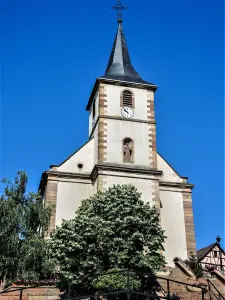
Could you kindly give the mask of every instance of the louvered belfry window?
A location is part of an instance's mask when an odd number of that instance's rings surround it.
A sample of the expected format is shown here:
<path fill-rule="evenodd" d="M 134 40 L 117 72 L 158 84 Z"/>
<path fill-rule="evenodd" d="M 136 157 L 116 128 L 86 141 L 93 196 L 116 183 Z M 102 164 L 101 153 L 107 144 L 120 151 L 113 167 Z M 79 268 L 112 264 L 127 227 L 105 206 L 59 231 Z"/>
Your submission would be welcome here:
<path fill-rule="evenodd" d="M 122 106 L 124 106 L 133 107 L 134 105 L 133 100 L 133 96 L 132 92 L 128 90 L 124 90 L 122 93 Z"/>

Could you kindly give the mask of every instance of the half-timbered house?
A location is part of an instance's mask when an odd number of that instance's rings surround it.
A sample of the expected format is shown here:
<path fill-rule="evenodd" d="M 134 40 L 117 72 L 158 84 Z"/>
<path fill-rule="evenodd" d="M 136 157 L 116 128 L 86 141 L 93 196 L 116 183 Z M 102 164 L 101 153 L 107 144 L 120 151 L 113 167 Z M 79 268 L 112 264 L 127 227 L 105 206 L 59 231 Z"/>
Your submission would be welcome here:
<path fill-rule="evenodd" d="M 215 269 L 223 271 L 225 271 L 225 252 L 221 246 L 220 242 L 221 240 L 222 239 L 218 236 L 217 235 L 216 242 L 197 251 L 198 262 L 202 265 L 203 269 L 206 270 L 211 271 Z"/>

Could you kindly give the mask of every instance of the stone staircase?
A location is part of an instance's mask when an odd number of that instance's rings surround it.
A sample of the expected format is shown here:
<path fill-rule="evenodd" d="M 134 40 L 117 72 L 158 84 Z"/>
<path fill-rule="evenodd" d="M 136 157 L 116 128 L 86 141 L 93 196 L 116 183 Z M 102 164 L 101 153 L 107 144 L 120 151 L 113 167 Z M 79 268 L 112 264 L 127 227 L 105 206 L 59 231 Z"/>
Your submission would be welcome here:
<path fill-rule="evenodd" d="M 193 273 L 181 264 L 173 268 L 168 268 L 164 273 L 158 274 L 158 278 L 157 280 L 161 287 L 163 291 L 157 293 L 159 297 L 163 297 L 160 299 L 164 299 L 167 294 L 169 284 L 169 289 L 170 295 L 174 294 L 178 294 L 181 300 L 187 300 L 225 300 L 225 283 L 221 276 L 214 275 L 205 277 L 198 280 L 202 283 L 208 284 L 208 279 L 212 283 L 211 288 L 213 292 L 210 296 L 209 289 L 202 295 L 202 288 L 188 286 L 186 285 L 196 283 L 196 279 Z M 0 293 L 0 300 L 59 300 L 61 295 L 59 290 L 55 287 L 51 287 L 47 287 L 25 288 L 22 293 L 18 287 L 12 287 L 4 293 Z"/>
<path fill-rule="evenodd" d="M 211 291 L 215 293 L 217 296 L 218 294 L 218 290 L 221 295 L 225 300 L 225 283 L 223 282 L 215 276 L 214 276 L 209 279 L 212 284 L 211 285 Z M 215 287 L 215 288 L 213 287 L 214 285 Z M 220 298 L 218 299 L 220 300 Z M 215 299 L 215 296 L 214 297 Z"/>
<path fill-rule="evenodd" d="M 166 292 L 167 290 L 167 282 L 165 279 L 169 279 L 177 281 L 178 282 L 169 282 L 170 296 L 174 293 L 178 293 L 182 300 L 190 299 L 195 300 L 202 300 L 202 289 L 195 287 L 189 287 L 184 284 L 193 284 L 196 280 L 195 276 L 190 276 L 190 273 L 186 271 L 179 266 L 174 267 L 176 268 L 169 268 L 170 274 L 165 276 L 160 276 L 164 279 L 158 279 L 159 283 Z M 199 281 L 208 285 L 207 279 L 209 279 L 215 287 L 216 289 L 213 290 L 215 295 L 211 294 L 211 298 L 207 287 L 207 293 L 204 293 L 204 300 L 221 300 L 225 299 L 225 282 L 221 281 L 216 275 L 211 277 L 204 277 L 198 280 Z M 215 290 L 218 289 L 219 293 Z"/>

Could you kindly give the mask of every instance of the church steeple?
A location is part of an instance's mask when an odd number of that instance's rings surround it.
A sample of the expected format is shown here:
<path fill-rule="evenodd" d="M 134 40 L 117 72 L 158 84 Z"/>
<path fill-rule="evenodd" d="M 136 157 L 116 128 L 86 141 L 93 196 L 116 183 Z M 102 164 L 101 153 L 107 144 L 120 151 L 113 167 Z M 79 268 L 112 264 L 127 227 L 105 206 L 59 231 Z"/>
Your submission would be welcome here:
<path fill-rule="evenodd" d="M 112 49 L 110 57 L 106 71 L 104 77 L 106 78 L 124 81 L 146 84 L 150 84 L 150 83 L 143 80 L 137 72 L 132 65 L 124 33 L 122 26 L 122 19 L 118 19 L 118 28 L 114 43 Z"/>

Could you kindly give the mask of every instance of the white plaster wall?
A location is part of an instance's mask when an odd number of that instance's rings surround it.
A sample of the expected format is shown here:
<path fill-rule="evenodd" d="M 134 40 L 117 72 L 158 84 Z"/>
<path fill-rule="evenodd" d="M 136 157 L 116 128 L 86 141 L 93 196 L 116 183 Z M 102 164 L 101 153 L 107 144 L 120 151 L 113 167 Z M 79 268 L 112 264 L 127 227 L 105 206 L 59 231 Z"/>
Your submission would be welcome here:
<path fill-rule="evenodd" d="M 163 174 L 160 180 L 162 181 L 171 182 L 182 182 L 182 179 L 169 165 L 159 154 L 157 154 L 157 158 L 158 170 L 163 171 Z"/>
<path fill-rule="evenodd" d="M 164 254 L 166 258 L 167 262 L 169 266 L 174 266 L 173 261 L 174 257 L 178 257 L 182 259 L 187 259 L 187 252 L 186 237 L 184 217 L 183 203 L 182 192 L 164 191 L 160 190 L 160 198 L 162 206 L 161 211 L 161 221 L 162 227 L 165 231 L 165 235 L 167 236 L 165 243 L 165 252 Z"/>
<path fill-rule="evenodd" d="M 94 145 L 94 164 L 93 168 L 98 162 L 98 129 L 99 125 L 97 124 L 94 131 L 93 135 Z"/>
<path fill-rule="evenodd" d="M 134 93 L 134 102 L 135 100 L 134 114 L 133 119 L 147 120 L 147 90 L 134 88 L 129 88 L 111 85 L 106 85 L 107 90 L 106 95 L 107 93 L 107 107 L 108 115 L 113 116 L 121 116 L 120 96 L 121 92 L 125 89 L 130 90 Z M 154 92 L 150 92 L 152 93 L 153 100 L 154 98 Z"/>
<path fill-rule="evenodd" d="M 208 253 L 206 258 L 205 256 L 205 258 L 201 260 L 201 263 L 208 264 L 219 264 L 220 266 L 220 259 L 219 252 L 220 250 L 218 246 L 215 246 L 209 254 Z M 222 253 L 221 252 L 222 264 L 225 265 L 225 255 Z M 217 251 L 217 257 L 214 257 L 214 251 Z"/>
<path fill-rule="evenodd" d="M 56 216 L 56 225 L 59 226 L 61 225 L 62 219 L 64 219 L 68 220 L 74 217 L 76 211 L 81 204 L 81 201 L 86 198 L 87 198 L 92 195 L 93 189 L 92 184 L 83 183 L 77 182 L 59 182 L 58 185 L 57 197 Z"/>
<path fill-rule="evenodd" d="M 89 173 L 92 171 L 94 163 L 94 139 L 92 139 L 73 155 L 59 167 L 58 166 L 57 170 L 62 172 L 81 173 Z M 83 168 L 79 170 L 78 166 L 79 162 L 83 164 Z"/>
<path fill-rule="evenodd" d="M 148 124 L 144 123 L 133 122 L 117 120 L 109 119 L 107 121 L 107 162 L 114 163 L 126 164 L 131 165 L 130 163 L 123 163 L 123 149 L 122 142 L 125 137 L 129 137 L 133 139 L 134 143 L 134 151 L 133 155 L 134 161 L 133 165 L 149 166 L 149 148 L 148 133 L 149 127 L 148 129 Z"/>
<path fill-rule="evenodd" d="M 106 184 L 104 186 L 106 189 L 114 185 L 121 184 L 119 185 L 127 184 L 131 184 L 135 186 L 137 188 L 138 192 L 142 193 L 142 199 L 145 203 L 148 202 L 152 205 L 154 205 L 153 201 L 152 200 L 152 195 L 153 191 L 152 182 L 151 180 L 144 179 L 140 179 L 128 177 L 108 176 L 106 177 L 105 175 L 104 179 L 106 182 Z"/>
<path fill-rule="evenodd" d="M 98 191 L 97 187 L 98 183 L 98 182 L 97 178 L 93 184 L 93 195 L 97 193 Z"/>
<path fill-rule="evenodd" d="M 92 103 L 90 110 L 89 119 L 89 137 L 92 131 L 92 129 L 98 117 L 99 113 L 99 90 L 96 92 L 95 99 Z M 93 106 L 95 103 L 95 117 L 93 120 Z"/>

